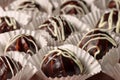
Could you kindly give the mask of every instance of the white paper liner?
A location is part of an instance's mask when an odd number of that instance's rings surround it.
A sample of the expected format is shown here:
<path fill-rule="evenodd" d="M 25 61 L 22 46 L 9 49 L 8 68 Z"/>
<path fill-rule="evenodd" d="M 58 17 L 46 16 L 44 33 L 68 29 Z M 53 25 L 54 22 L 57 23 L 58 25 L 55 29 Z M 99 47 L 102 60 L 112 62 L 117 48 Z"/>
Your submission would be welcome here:
<path fill-rule="evenodd" d="M 27 61 L 27 57 L 29 56 L 25 54 L 23 52 L 11 51 L 6 53 L 6 56 L 7 56 L 18 62 L 22 65 L 22 69 L 18 73 L 17 72 L 15 76 L 13 76 L 13 79 L 10 79 L 10 80 L 27 80 L 26 78 L 31 77 L 34 73 L 37 72 L 37 69 L 32 64 Z M 14 78 L 16 78 L 14 79 Z M 28 75 L 29 74 L 29 75 Z M 24 79 L 25 78 L 25 79 Z"/>
<path fill-rule="evenodd" d="M 32 19 L 28 24 L 23 26 L 24 29 L 34 30 L 39 28 L 38 27 L 46 21 L 49 17 L 49 15 L 48 14 L 39 12 L 39 13 L 27 11 L 26 13 L 25 11 L 25 14 L 29 14 L 32 18 Z"/>
<path fill-rule="evenodd" d="M 70 77 L 72 76 L 65 77 L 57 78 L 52 79 L 54 78 L 48 78 L 51 80 L 85 80 L 90 76 L 88 75 L 78 75 L 76 76 L 75 74 L 74 76 Z"/>
<path fill-rule="evenodd" d="M 13 17 L 16 21 L 22 25 L 24 25 L 28 24 L 28 23 L 31 19 L 32 18 L 28 15 L 15 11 L 5 11 L 1 13 L 0 12 L 0 16 L 4 16 Z"/>
<path fill-rule="evenodd" d="M 119 62 L 120 58 L 120 54 L 118 50 L 120 49 L 120 47 L 116 48 L 112 48 L 109 52 L 108 51 L 101 61 L 101 64 L 104 68 L 104 65 L 108 64 L 108 63 L 113 66 L 117 63 Z"/>
<path fill-rule="evenodd" d="M 93 10 L 100 10 L 104 11 L 108 9 L 107 6 L 109 2 L 110 1 L 112 0 L 94 0 L 93 5 L 92 3 L 91 10 L 95 11 Z"/>
<path fill-rule="evenodd" d="M 18 62 L 22 65 L 22 69 L 19 71 L 21 72 L 19 72 L 11 79 L 9 80 L 28 80 L 35 75 L 39 76 L 40 79 L 37 80 L 39 80 L 43 79 L 43 80 L 47 79 L 46 78 L 42 72 L 40 70 L 38 71 L 35 66 L 34 66 L 26 60 L 30 57 L 30 56 L 23 53 L 24 52 L 11 51 L 9 52 L 7 52 L 7 56 L 11 57 L 13 59 Z"/>
<path fill-rule="evenodd" d="M 34 0 L 37 4 L 38 3 L 41 7 L 47 11 L 47 13 L 51 15 L 52 13 L 52 6 L 49 1 L 50 0 Z M 22 3 L 25 1 L 30 1 L 28 0 L 17 0 L 15 1 L 8 6 L 7 5 L 6 10 L 16 10 L 16 6 L 17 7 Z M 48 6 L 49 6 L 49 7 L 48 8 Z M 32 1 L 32 0 L 31 0 L 31 1 Z"/>
<path fill-rule="evenodd" d="M 6 33 L 0 34 L 1 39 L 0 40 L 1 45 L 3 48 L 2 49 L 4 50 L 6 46 L 9 42 L 10 39 L 13 38 L 18 35 L 22 34 L 31 35 L 35 40 L 38 46 L 42 47 L 40 48 L 47 46 L 47 42 L 41 35 L 37 35 L 37 32 L 28 30 L 26 30 L 20 29 L 22 30 L 17 30 L 8 32 Z M 0 51 L 3 52 L 5 51 Z"/>
<path fill-rule="evenodd" d="M 89 25 L 90 27 L 90 28 L 94 29 L 96 26 L 96 25 L 101 17 L 104 13 L 103 11 L 97 10 L 95 11 L 91 11 L 93 12 L 89 13 L 83 17 L 81 19 L 82 23 L 83 21 L 84 23 Z"/>
<path fill-rule="evenodd" d="M 104 66 L 103 70 L 112 77 L 116 80 L 119 80 L 120 78 L 120 64 L 118 63 L 114 65 L 115 66 L 108 64 L 104 65 Z"/>
<path fill-rule="evenodd" d="M 71 44 L 77 46 L 78 42 L 79 43 L 83 36 L 82 37 L 82 33 L 78 33 L 73 35 L 72 35 L 65 40 L 64 44 Z"/>
<path fill-rule="evenodd" d="M 79 32 L 84 32 L 84 33 L 89 31 L 90 30 L 89 25 L 87 25 L 81 22 L 80 20 L 73 16 L 69 15 L 64 15 L 62 16 L 66 18 L 65 19 L 75 26 Z"/>
<path fill-rule="evenodd" d="M 70 50 L 75 53 L 75 54 L 80 60 L 84 67 L 84 71 L 83 74 L 89 74 L 93 75 L 101 71 L 101 67 L 97 60 L 95 60 L 92 56 L 91 57 L 89 53 L 85 52 L 85 51 L 80 49 L 75 46 L 71 45 L 65 45 L 58 47 L 62 49 L 66 49 Z M 35 66 L 36 66 L 37 69 L 40 69 L 41 62 L 45 54 L 46 54 L 50 51 L 55 49 L 57 47 L 45 47 L 41 49 L 38 53 L 38 54 L 33 55 L 29 60 L 29 62 L 30 62 Z"/>
<path fill-rule="evenodd" d="M 0 5 L 3 9 L 4 8 L 14 1 L 16 0 L 0 0 Z"/>

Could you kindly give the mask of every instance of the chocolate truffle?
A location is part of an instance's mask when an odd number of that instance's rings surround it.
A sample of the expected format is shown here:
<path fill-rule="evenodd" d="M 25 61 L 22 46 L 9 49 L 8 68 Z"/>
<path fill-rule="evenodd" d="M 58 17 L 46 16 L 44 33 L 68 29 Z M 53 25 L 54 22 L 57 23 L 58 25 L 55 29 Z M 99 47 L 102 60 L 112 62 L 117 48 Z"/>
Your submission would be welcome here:
<path fill-rule="evenodd" d="M 110 76 L 103 72 L 99 72 L 101 73 L 96 74 L 91 77 L 85 80 L 116 80 L 114 79 Z"/>
<path fill-rule="evenodd" d="M 0 80 L 5 80 L 10 79 L 14 76 L 20 71 L 22 67 L 20 63 L 15 61 L 11 58 L 6 56 L 0 56 Z"/>
<path fill-rule="evenodd" d="M 67 14 L 75 16 L 78 18 L 81 18 L 79 17 L 83 16 L 89 12 L 89 10 L 87 4 L 86 5 L 85 1 L 81 0 L 69 0 L 67 1 L 61 5 L 60 9 L 61 9 L 60 13 L 63 14 Z"/>
<path fill-rule="evenodd" d="M 35 41 L 35 40 L 32 36 L 23 34 L 16 36 L 10 40 L 8 44 L 6 45 L 5 52 L 10 51 L 15 51 L 24 52 L 31 55 L 31 56 L 37 52 L 39 47 L 38 46 Z"/>
<path fill-rule="evenodd" d="M 2 33 L 15 30 L 18 29 L 20 29 L 20 26 L 19 25 L 14 18 L 5 16 L 4 17 L 0 17 L 0 33 Z"/>
<path fill-rule="evenodd" d="M 51 78 L 59 77 L 57 78 L 63 77 L 77 75 L 82 74 L 83 70 L 83 66 L 80 61 L 74 54 L 74 53 L 69 50 L 65 49 L 61 49 L 57 48 L 57 49 L 49 51 L 48 54 L 45 55 L 42 62 L 41 63 L 41 68 L 44 73 L 47 77 L 53 77 Z"/>
<path fill-rule="evenodd" d="M 16 8 L 16 10 L 28 10 L 26 11 L 31 10 L 42 11 L 46 12 L 45 11 L 39 4 L 32 0 L 28 0 L 26 1 L 25 1 L 19 4 Z"/>
<path fill-rule="evenodd" d="M 119 19 L 120 13 L 120 12 L 116 10 L 111 10 L 111 11 L 104 14 L 101 18 L 96 27 L 98 28 L 109 29 L 113 29 L 116 33 L 120 33 L 120 23 L 119 25 L 120 21 L 120 17 Z"/>
<path fill-rule="evenodd" d="M 57 17 L 52 17 L 50 18 L 41 25 L 40 24 L 39 29 L 47 31 L 51 36 L 53 38 L 56 40 L 60 41 L 64 41 L 69 35 L 72 35 L 70 34 L 76 31 L 75 27 L 62 16 L 55 16 Z"/>
<path fill-rule="evenodd" d="M 97 59 L 101 59 L 106 53 L 107 52 L 113 47 L 117 47 L 117 43 L 116 42 L 109 34 L 104 31 L 97 29 L 96 30 L 92 30 L 85 35 L 84 36 L 78 44 L 79 48 L 81 48 L 88 52 Z"/>
<path fill-rule="evenodd" d="M 120 0 L 113 0 L 109 1 L 109 2 L 107 7 L 111 9 L 118 9 L 119 11 L 120 7 Z"/>

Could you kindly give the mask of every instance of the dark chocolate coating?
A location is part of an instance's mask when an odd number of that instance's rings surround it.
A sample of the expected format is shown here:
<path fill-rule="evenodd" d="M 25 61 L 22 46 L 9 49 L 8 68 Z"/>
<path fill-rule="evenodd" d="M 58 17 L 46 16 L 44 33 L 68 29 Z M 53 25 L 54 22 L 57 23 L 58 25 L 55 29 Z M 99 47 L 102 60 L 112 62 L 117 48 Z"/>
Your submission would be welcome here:
<path fill-rule="evenodd" d="M 88 7 L 85 1 L 82 0 L 79 1 L 79 0 L 69 0 L 64 3 L 60 6 L 61 11 L 60 11 L 61 14 L 69 14 L 69 15 L 85 15 L 87 13 L 86 10 L 89 11 Z M 70 8 L 69 6 L 71 6 Z M 81 4 L 82 3 L 82 4 Z M 86 10 L 85 9 L 86 9 Z"/>
<path fill-rule="evenodd" d="M 61 54 L 58 54 L 57 50 L 55 53 L 55 51 L 50 54 L 44 57 L 45 58 L 42 64 L 42 67 L 41 68 L 44 73 L 47 77 L 53 77 L 51 78 L 59 77 L 57 78 L 64 77 L 65 77 L 69 75 L 69 76 L 78 75 L 82 73 L 82 72 L 79 67 L 72 58 L 66 57 Z M 71 56 L 68 52 L 68 54 L 64 53 L 63 52 L 64 55 Z"/>
<path fill-rule="evenodd" d="M 57 17 L 52 17 L 46 21 L 41 25 L 39 29 L 47 31 L 52 37 L 53 38 L 56 40 L 58 40 L 59 37 L 60 40 L 61 41 L 65 40 L 70 34 L 71 36 L 71 32 L 72 34 L 75 30 L 74 26 L 69 22 L 65 20 L 62 16 L 55 16 Z M 54 25 L 55 23 L 57 25 Z M 56 29 L 57 33 L 55 31 Z M 54 21 L 54 24 L 53 23 Z M 55 35 L 56 34 L 58 35 Z M 64 39 L 63 38 L 64 36 Z"/>
<path fill-rule="evenodd" d="M 100 24 L 100 22 L 103 18 L 103 22 L 107 22 L 106 23 L 102 28 L 107 29 L 109 28 L 109 21 L 110 13 L 112 12 L 107 12 L 109 13 L 105 13 L 102 18 L 101 18 L 97 24 L 96 28 L 97 27 L 98 28 Z M 116 26 L 116 25 L 118 21 L 118 11 L 116 10 L 113 11 L 112 20 L 112 26 Z"/>
<path fill-rule="evenodd" d="M 104 35 L 107 35 L 109 38 L 113 39 L 112 38 L 110 35 L 103 31 L 98 30 L 94 30 L 92 31 L 91 31 L 87 34 L 86 34 L 78 45 L 81 49 L 82 48 L 87 51 L 93 56 L 97 58 L 95 59 L 101 59 L 106 53 L 107 52 L 113 47 L 117 47 L 115 46 L 111 43 L 111 42 L 106 39 L 101 39 L 102 38 L 106 38 L 104 37 L 108 38 Z M 96 52 L 98 51 L 100 51 L 97 55 Z M 98 38 L 100 39 L 96 39 L 97 38 Z M 103 35 L 101 35 L 102 33 Z M 83 47 L 84 45 L 84 49 Z M 87 37 L 88 36 L 90 37 Z M 113 40 L 114 42 L 114 39 Z"/>
<path fill-rule="evenodd" d="M 115 1 L 113 0 L 111 0 L 108 5 L 108 8 L 112 9 L 113 8 L 117 8 L 116 5 Z"/>
<path fill-rule="evenodd" d="M 42 11 L 46 12 L 46 10 L 42 8 L 39 4 L 34 1 L 25 1 L 19 5 L 18 6 L 17 10 L 26 10 L 24 9 L 28 10 L 31 9 L 29 10 L 33 9 L 37 9 L 38 11 Z"/>
<path fill-rule="evenodd" d="M 18 73 L 21 69 L 22 67 L 20 63 L 15 61 L 12 59 L 6 56 L 0 56 L 0 80 L 4 80 L 11 79 L 14 75 L 15 77 L 16 73 Z M 12 73 L 13 70 L 13 75 Z M 11 68 L 10 69 L 10 67 L 11 67 Z"/>
<path fill-rule="evenodd" d="M 16 22 L 14 18 L 10 17 L 6 17 L 8 16 L 4 17 L 0 17 L 0 33 L 2 33 L 12 31 L 18 29 L 20 29 L 20 27 L 18 23 Z"/>
<path fill-rule="evenodd" d="M 20 52 L 24 52 L 31 55 L 31 56 L 37 52 L 38 49 L 39 48 L 38 45 L 36 44 L 35 39 L 32 36 L 29 35 L 20 35 L 19 37 L 16 37 L 11 40 L 12 43 L 10 43 L 10 45 L 8 45 L 8 47 L 6 48 L 6 51 L 20 51 Z M 15 40 L 15 39 L 17 39 Z M 9 44 L 9 43 L 8 44 Z"/>
<path fill-rule="evenodd" d="M 104 73 L 105 72 L 101 72 L 97 74 L 96 74 L 91 77 L 85 80 L 116 80 L 114 79 L 110 76 Z"/>

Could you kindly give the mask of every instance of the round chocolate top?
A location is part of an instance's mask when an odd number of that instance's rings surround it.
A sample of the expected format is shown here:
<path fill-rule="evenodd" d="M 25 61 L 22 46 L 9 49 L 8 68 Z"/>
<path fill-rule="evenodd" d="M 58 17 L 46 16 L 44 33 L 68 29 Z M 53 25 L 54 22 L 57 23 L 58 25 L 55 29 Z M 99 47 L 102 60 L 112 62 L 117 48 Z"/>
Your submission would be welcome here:
<path fill-rule="evenodd" d="M 96 27 L 99 28 L 110 29 L 114 29 L 115 32 L 118 33 L 120 32 L 120 19 L 119 15 L 120 17 L 120 12 L 116 10 L 113 10 L 109 12 L 104 14 L 101 18 Z"/>
<path fill-rule="evenodd" d="M 56 40 L 61 41 L 65 40 L 69 35 L 72 35 L 70 34 L 74 32 L 77 30 L 73 27 L 75 26 L 72 26 L 72 24 L 65 20 L 64 17 L 60 16 L 55 16 L 57 17 L 53 17 L 49 18 L 46 22 L 45 20 L 45 24 L 44 22 L 43 24 L 39 26 L 39 29 L 44 30 L 46 30 L 52 37 L 53 38 Z"/>
<path fill-rule="evenodd" d="M 111 9 L 118 9 L 119 11 L 120 7 L 120 0 L 111 0 L 108 4 L 108 6 L 107 7 Z"/>
<path fill-rule="evenodd" d="M 11 79 L 14 75 L 15 77 L 16 73 L 18 73 L 22 68 L 21 64 L 13 60 L 13 59 L 6 56 L 0 56 L 0 80 L 4 80 Z"/>
<path fill-rule="evenodd" d="M 2 33 L 14 30 L 19 29 L 20 29 L 20 27 L 14 18 L 5 16 L 6 17 L 0 17 L 0 33 Z"/>
<path fill-rule="evenodd" d="M 32 0 L 28 0 L 30 1 L 25 1 L 18 5 L 19 6 L 15 9 L 18 10 L 35 10 L 36 9 L 38 11 L 46 11 L 42 8 L 41 7 L 39 4 Z"/>
<path fill-rule="evenodd" d="M 35 41 L 33 37 L 29 35 L 22 34 L 17 36 L 16 36 L 12 39 L 11 39 L 5 49 L 5 52 L 10 51 L 17 51 L 24 52 L 31 55 L 35 54 L 38 50 L 39 47 L 38 46 Z"/>
<path fill-rule="evenodd" d="M 117 44 L 115 40 L 108 34 L 104 31 L 97 29 L 95 30 L 93 30 L 87 33 L 81 40 L 78 44 L 79 47 L 87 51 L 88 52 L 97 59 L 101 59 L 106 53 L 107 51 L 108 53 L 109 49 L 111 49 L 113 47 L 117 47 Z"/>
<path fill-rule="evenodd" d="M 83 70 L 83 66 L 78 58 L 76 58 L 76 56 L 70 51 L 66 49 L 58 49 L 60 48 L 56 49 L 51 51 L 49 51 L 49 53 L 45 55 L 41 64 L 41 68 L 44 73 L 47 77 L 53 77 L 51 78 L 60 77 L 65 77 L 69 75 L 70 76 L 82 74 Z"/>
<path fill-rule="evenodd" d="M 78 17 L 84 16 L 85 14 L 89 12 L 89 10 L 87 4 L 82 0 L 69 0 L 71 1 L 66 1 L 66 2 L 62 4 L 60 8 L 61 8 L 61 14 L 67 14 L 74 15 Z"/>

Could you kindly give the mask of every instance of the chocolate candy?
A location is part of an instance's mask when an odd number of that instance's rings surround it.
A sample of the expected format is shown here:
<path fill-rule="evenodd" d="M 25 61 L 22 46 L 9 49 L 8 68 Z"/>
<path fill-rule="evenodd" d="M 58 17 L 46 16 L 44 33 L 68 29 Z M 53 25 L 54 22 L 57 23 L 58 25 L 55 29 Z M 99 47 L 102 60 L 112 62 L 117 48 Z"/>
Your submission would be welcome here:
<path fill-rule="evenodd" d="M 95 30 L 93 30 L 89 32 L 85 35 L 84 36 L 78 44 L 78 46 L 88 52 L 97 59 L 101 59 L 106 53 L 107 51 L 108 53 L 109 49 L 111 49 L 113 47 L 117 47 L 117 43 L 116 42 L 109 34 L 104 31 L 97 29 Z"/>
<path fill-rule="evenodd" d="M 82 0 L 68 0 L 70 1 L 66 1 L 66 2 L 62 4 L 60 8 L 61 8 L 61 14 L 67 14 L 76 16 L 77 18 L 83 16 L 89 12 L 89 10 L 87 4 Z"/>
<path fill-rule="evenodd" d="M 20 27 L 14 18 L 5 16 L 6 17 L 0 17 L 0 33 L 2 33 L 15 30 L 18 29 L 20 29 Z"/>
<path fill-rule="evenodd" d="M 26 1 L 25 1 L 18 5 L 18 7 L 16 7 L 16 10 L 34 10 L 41 11 L 45 11 L 39 4 L 32 0 L 28 0 Z"/>
<path fill-rule="evenodd" d="M 72 24 L 70 22 L 66 21 L 64 17 L 60 16 L 55 16 L 57 17 L 52 17 L 50 18 L 46 21 L 40 26 L 39 25 L 39 29 L 47 31 L 51 36 L 53 38 L 56 40 L 60 41 L 64 41 L 69 35 L 72 35 L 70 34 L 74 32 L 77 30 L 73 27 L 75 26 L 72 26 Z"/>
<path fill-rule="evenodd" d="M 28 35 L 23 34 L 16 36 L 12 39 L 11 39 L 5 49 L 5 52 L 10 51 L 17 51 L 24 52 L 31 55 L 31 56 L 37 52 L 39 47 L 36 43 L 33 37 L 29 35 Z"/>
<path fill-rule="evenodd" d="M 10 79 L 14 76 L 20 71 L 22 67 L 20 63 L 13 60 L 13 59 L 6 56 L 0 56 L 0 80 L 5 80 Z"/>
<path fill-rule="evenodd" d="M 109 2 L 107 7 L 111 9 L 118 9 L 119 11 L 120 7 L 120 0 L 113 0 L 109 1 Z"/>
<path fill-rule="evenodd" d="M 85 80 L 116 80 L 114 79 L 110 76 L 103 72 L 99 72 L 101 73 L 96 74 L 91 77 Z"/>
<path fill-rule="evenodd" d="M 61 49 L 57 48 L 59 49 L 52 50 L 48 52 L 43 59 L 43 61 L 41 63 L 41 68 L 44 73 L 47 77 L 53 77 L 51 78 L 60 77 L 65 77 L 69 75 L 70 76 L 82 74 L 83 70 L 83 66 L 78 58 L 77 59 L 73 52 L 70 51 L 66 49 Z"/>
<path fill-rule="evenodd" d="M 96 27 L 99 28 L 109 29 L 113 29 L 116 33 L 119 33 L 120 31 L 120 19 L 119 15 L 120 17 L 120 12 L 116 10 L 113 10 L 109 12 L 104 14 L 98 23 Z"/>

